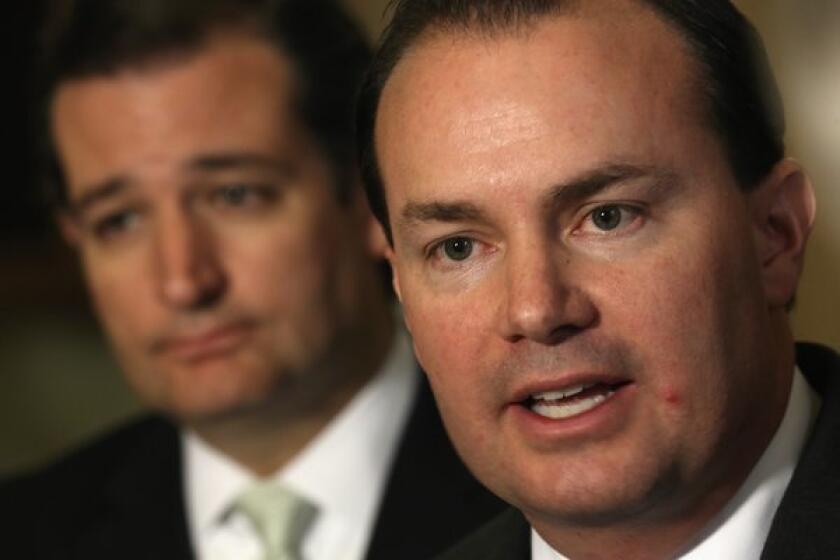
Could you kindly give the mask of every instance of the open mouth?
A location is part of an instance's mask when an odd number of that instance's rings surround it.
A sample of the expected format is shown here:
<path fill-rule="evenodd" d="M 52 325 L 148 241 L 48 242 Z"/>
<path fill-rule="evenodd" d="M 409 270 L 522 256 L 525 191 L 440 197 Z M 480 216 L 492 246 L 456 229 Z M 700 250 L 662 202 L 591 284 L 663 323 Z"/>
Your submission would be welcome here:
<path fill-rule="evenodd" d="M 631 383 L 629 380 L 615 383 L 606 383 L 600 382 L 574 385 L 561 390 L 547 391 L 532 394 L 520 403 L 534 413 L 540 416 L 551 419 L 567 419 L 587 412 L 597 407 L 608 400 L 623 387 Z"/>

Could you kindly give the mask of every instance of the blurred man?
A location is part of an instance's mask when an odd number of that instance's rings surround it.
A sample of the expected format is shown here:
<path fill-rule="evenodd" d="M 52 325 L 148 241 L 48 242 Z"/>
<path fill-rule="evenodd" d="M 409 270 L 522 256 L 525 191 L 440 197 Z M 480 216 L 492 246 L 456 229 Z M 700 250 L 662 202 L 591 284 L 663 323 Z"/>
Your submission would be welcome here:
<path fill-rule="evenodd" d="M 79 253 L 93 302 L 131 386 L 143 401 L 162 415 L 137 422 L 8 489 L 6 510 L 23 558 L 304 558 L 309 559 L 426 558 L 499 511 L 496 500 L 473 481 L 448 444 L 428 389 L 421 385 L 407 337 L 394 328 L 394 315 L 374 256 L 384 245 L 358 185 L 352 138 L 352 101 L 370 52 L 361 34 L 334 2 L 324 1 L 161 0 L 138 2 L 91 0 L 62 5 L 47 31 L 48 125 L 55 159 L 55 192 L 61 229 Z"/>
<path fill-rule="evenodd" d="M 840 362 L 831 350 L 810 346 L 795 350 L 788 319 L 816 209 L 811 187 L 799 165 L 784 158 L 783 125 L 764 59 L 751 27 L 727 1 L 619 0 L 572 1 L 406 0 L 396 3 L 394 19 L 363 90 L 359 112 L 360 144 L 372 207 L 390 235 L 394 280 L 421 365 L 427 373 L 455 447 L 480 480 L 515 508 L 445 557 L 450 559 L 831 558 L 840 556 Z"/>

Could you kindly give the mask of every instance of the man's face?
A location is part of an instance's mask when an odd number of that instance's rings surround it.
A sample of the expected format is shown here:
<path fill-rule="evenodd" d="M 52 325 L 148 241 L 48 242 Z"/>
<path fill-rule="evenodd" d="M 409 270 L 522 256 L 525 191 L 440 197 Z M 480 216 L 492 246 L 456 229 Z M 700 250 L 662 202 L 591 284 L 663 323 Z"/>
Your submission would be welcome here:
<path fill-rule="evenodd" d="M 716 135 L 708 125 L 693 63 L 677 35 L 651 14 L 633 7 L 618 15 L 547 18 L 527 32 L 498 37 L 433 35 L 423 38 L 396 67 L 383 92 L 376 129 L 376 145 L 395 240 L 390 260 L 418 357 L 429 376 L 447 427 L 461 455 L 486 485 L 525 512 L 536 526 L 548 519 L 590 524 L 670 515 L 732 492 L 772 432 L 786 397 L 785 376 L 767 366 L 768 309 L 751 218 L 753 199 L 739 191 Z"/>
<path fill-rule="evenodd" d="M 53 130 L 74 214 L 64 220 L 65 230 L 78 246 L 94 303 L 131 383 L 146 402 L 184 418 L 211 417 L 279 399 L 300 399 L 302 386 L 333 388 L 338 383 L 311 373 L 333 371 L 340 340 L 360 321 L 363 293 L 375 292 L 361 271 L 371 268 L 364 250 L 364 207 L 352 201 L 343 207 L 336 199 L 332 169 L 295 112 L 293 67 L 288 59 L 261 40 L 230 36 L 213 39 L 194 54 L 157 61 L 112 75 L 71 80 L 60 87 L 52 105 Z"/>

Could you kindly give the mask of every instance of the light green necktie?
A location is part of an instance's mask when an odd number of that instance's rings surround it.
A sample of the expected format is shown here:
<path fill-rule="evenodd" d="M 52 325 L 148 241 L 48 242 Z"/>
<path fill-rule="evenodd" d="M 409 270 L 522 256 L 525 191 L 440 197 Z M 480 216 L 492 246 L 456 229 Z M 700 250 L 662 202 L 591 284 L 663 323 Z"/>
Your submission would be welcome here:
<path fill-rule="evenodd" d="M 317 507 L 278 483 L 270 482 L 259 482 L 244 491 L 236 501 L 235 507 L 248 517 L 262 540 L 265 552 L 264 560 L 302 560 L 300 549 L 304 536 L 317 512 Z"/>

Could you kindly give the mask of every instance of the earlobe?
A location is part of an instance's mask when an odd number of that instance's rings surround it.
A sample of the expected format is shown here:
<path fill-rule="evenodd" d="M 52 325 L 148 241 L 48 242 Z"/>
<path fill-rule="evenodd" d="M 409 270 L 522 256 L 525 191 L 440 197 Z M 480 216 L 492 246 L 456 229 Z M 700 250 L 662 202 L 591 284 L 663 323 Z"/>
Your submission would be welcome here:
<path fill-rule="evenodd" d="M 816 211 L 816 201 L 811 183 L 801 166 L 793 160 L 785 159 L 778 163 L 759 187 L 750 194 L 758 253 L 761 263 L 763 281 L 767 298 L 772 307 L 785 307 L 793 300 L 802 269 L 806 244 L 814 223 Z"/>

